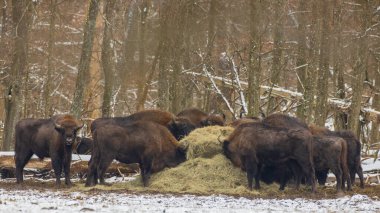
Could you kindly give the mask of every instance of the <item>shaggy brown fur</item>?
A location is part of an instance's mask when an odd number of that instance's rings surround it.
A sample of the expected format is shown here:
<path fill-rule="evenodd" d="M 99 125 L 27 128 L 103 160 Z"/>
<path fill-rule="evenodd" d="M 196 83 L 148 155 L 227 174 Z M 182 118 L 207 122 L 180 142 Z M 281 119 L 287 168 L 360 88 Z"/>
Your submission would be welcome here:
<path fill-rule="evenodd" d="M 23 169 L 34 153 L 36 155 L 40 158 L 51 157 L 52 164 L 56 177 L 56 185 L 60 186 L 60 179 L 63 167 L 65 178 L 65 185 L 71 185 L 70 176 L 70 167 L 72 151 L 72 145 L 75 140 L 77 132 L 83 125 L 80 121 L 76 120 L 72 115 L 60 115 L 47 119 L 24 119 L 18 122 L 15 128 L 16 134 L 15 151 L 16 175 L 17 183 L 23 183 Z"/>
<path fill-rule="evenodd" d="M 281 128 L 270 127 L 262 123 L 256 122 L 258 123 L 247 123 L 238 126 L 235 130 L 223 144 L 223 149 L 225 154 L 235 165 L 240 167 L 247 172 L 248 186 L 251 190 L 254 177 L 256 190 L 260 187 L 259 182 L 261 167 L 264 165 L 272 165 L 285 162 L 289 160 L 295 160 L 299 165 L 306 176 L 311 180 L 312 186 L 312 191 L 316 192 L 314 170 L 312 158 L 312 152 L 311 135 L 309 131 L 301 129 L 295 130 L 289 130 Z"/>
<path fill-rule="evenodd" d="M 343 138 L 347 145 L 347 163 L 350 173 L 351 182 L 354 183 L 355 181 L 355 175 L 358 174 L 360 181 L 360 187 L 364 188 L 364 181 L 363 172 L 361 164 L 361 144 L 360 142 L 352 131 L 346 130 L 336 131 L 332 131 L 328 129 L 323 127 L 319 127 L 314 125 L 310 125 L 309 127 L 313 135 L 322 135 L 339 137 Z M 322 177 L 325 176 L 327 177 L 327 172 L 324 173 L 319 175 Z"/>
<path fill-rule="evenodd" d="M 96 184 L 98 176 L 101 184 L 105 184 L 104 175 L 108 167 L 114 159 L 126 164 L 135 163 L 139 163 L 141 171 L 142 179 L 144 186 L 148 186 L 148 181 L 151 173 L 159 171 L 167 167 L 173 167 L 186 160 L 184 150 L 179 147 L 179 144 L 167 129 L 161 125 L 153 122 L 143 121 L 138 121 L 123 127 L 111 124 L 105 125 L 96 129 L 94 133 L 94 144 L 92 156 L 89 165 L 87 181 L 85 186 L 92 186 Z"/>

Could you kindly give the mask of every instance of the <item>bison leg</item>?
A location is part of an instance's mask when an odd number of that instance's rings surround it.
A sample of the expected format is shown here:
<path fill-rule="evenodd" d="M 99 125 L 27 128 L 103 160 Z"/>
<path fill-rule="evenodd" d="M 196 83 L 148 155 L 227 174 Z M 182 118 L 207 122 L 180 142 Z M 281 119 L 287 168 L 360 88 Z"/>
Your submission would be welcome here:
<path fill-rule="evenodd" d="M 101 158 L 99 161 L 98 167 L 97 170 L 97 175 L 99 179 L 99 184 L 103 185 L 107 185 L 104 179 L 104 176 L 107 169 L 109 167 L 113 160 L 113 158 L 106 157 L 108 158 Z"/>
<path fill-rule="evenodd" d="M 326 170 L 316 171 L 315 174 L 316 172 L 316 177 L 320 186 L 325 186 L 325 184 L 327 180 L 328 172 L 329 170 L 328 169 Z"/>
<path fill-rule="evenodd" d="M 315 171 L 313 166 L 312 163 L 309 162 L 309 160 L 305 160 L 303 161 L 298 161 L 298 162 L 306 176 L 306 178 L 310 180 L 311 182 L 312 188 L 312 192 L 315 193 L 316 191 L 316 184 Z"/>
<path fill-rule="evenodd" d="M 140 164 L 140 168 L 141 172 L 142 180 L 144 187 L 147 187 L 148 185 L 149 180 L 151 175 L 152 165 L 152 159 L 148 158 L 150 159 L 144 159 Z"/>
<path fill-rule="evenodd" d="M 65 158 L 63 163 L 63 167 L 65 176 L 65 183 L 67 186 L 71 186 L 72 184 L 70 178 L 70 168 L 72 157 L 72 153 L 70 152 L 68 153 L 66 153 Z"/>
<path fill-rule="evenodd" d="M 32 156 L 33 154 L 34 153 L 30 150 L 23 152 L 22 151 L 18 152 L 16 152 L 15 160 L 16 168 L 16 177 L 17 183 L 22 183 L 23 181 L 23 170 L 25 166 L 28 162 Z"/>
<path fill-rule="evenodd" d="M 336 165 L 330 169 L 332 170 L 332 171 L 336 178 L 337 183 L 336 184 L 336 188 L 339 193 L 342 189 L 342 171 L 340 167 L 340 165 Z"/>
<path fill-rule="evenodd" d="M 357 161 L 356 168 L 356 173 L 358 174 L 360 181 L 360 187 L 363 188 L 364 188 L 364 182 L 363 171 L 360 160 L 359 161 L 358 163 Z M 355 175 L 354 176 L 355 178 Z"/>
<path fill-rule="evenodd" d="M 60 186 L 61 182 L 60 180 L 62 171 L 62 160 L 59 156 L 53 155 L 51 156 L 52 166 L 53 167 L 56 178 L 56 185 L 57 187 Z"/>
<path fill-rule="evenodd" d="M 95 178 L 97 178 L 95 173 L 96 173 L 97 168 L 96 167 L 95 163 L 92 161 L 90 161 L 88 168 L 87 175 L 86 184 L 85 182 L 85 187 L 88 187 L 96 185 Z"/>
<path fill-rule="evenodd" d="M 248 187 L 251 191 L 253 187 L 253 178 L 255 178 L 255 189 L 260 189 L 260 185 L 259 180 L 260 179 L 259 166 L 253 156 L 242 156 L 241 159 L 241 161 L 244 166 L 246 170 L 247 175 Z"/>

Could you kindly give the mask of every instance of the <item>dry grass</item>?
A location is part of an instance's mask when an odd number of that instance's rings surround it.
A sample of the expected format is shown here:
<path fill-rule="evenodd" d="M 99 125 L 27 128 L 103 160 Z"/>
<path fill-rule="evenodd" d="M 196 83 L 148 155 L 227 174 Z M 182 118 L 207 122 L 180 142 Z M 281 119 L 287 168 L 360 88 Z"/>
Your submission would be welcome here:
<path fill-rule="evenodd" d="M 216 155 L 222 153 L 222 146 L 221 142 L 235 129 L 231 127 L 209 126 L 211 127 L 208 127 L 197 129 L 192 132 L 186 137 L 180 141 L 181 146 L 187 148 L 187 152 L 186 156 L 187 160 L 189 160 L 201 157 L 206 158 L 211 158 Z"/>

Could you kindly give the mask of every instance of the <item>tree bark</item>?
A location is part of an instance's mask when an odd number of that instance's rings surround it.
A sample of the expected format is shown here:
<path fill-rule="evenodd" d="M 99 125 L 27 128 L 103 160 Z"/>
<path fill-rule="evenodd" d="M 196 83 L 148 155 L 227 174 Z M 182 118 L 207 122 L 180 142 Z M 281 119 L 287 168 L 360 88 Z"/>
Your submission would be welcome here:
<path fill-rule="evenodd" d="M 372 108 L 378 111 L 380 110 L 380 93 L 379 95 L 380 87 L 380 62 L 377 62 L 377 71 L 376 69 L 374 73 L 375 79 L 375 87 L 377 91 L 373 99 L 373 103 Z M 370 143 L 373 144 L 378 142 L 379 134 L 379 124 L 380 118 L 378 117 L 379 118 L 374 121 L 372 121 L 372 127 L 371 132 Z"/>
<path fill-rule="evenodd" d="M 358 50 L 357 55 L 357 60 L 355 64 L 354 71 L 353 75 L 355 79 L 352 83 L 352 88 L 353 92 L 352 101 L 350 109 L 350 113 L 348 119 L 348 128 L 352 131 L 358 134 L 359 139 L 360 137 L 360 133 L 359 118 L 361 106 L 363 86 L 363 83 L 366 71 L 368 67 L 368 36 L 366 32 L 370 24 L 371 11 L 368 0 L 358 0 L 357 3 L 361 4 L 362 10 L 360 15 L 361 29 L 360 36 L 358 39 L 357 45 Z"/>
<path fill-rule="evenodd" d="M 51 0 L 50 3 L 50 17 L 49 30 L 48 51 L 46 81 L 44 87 L 44 101 L 45 105 L 44 112 L 44 118 L 51 117 L 53 112 L 52 107 L 51 100 L 52 100 L 51 96 L 52 84 L 52 75 L 54 72 L 53 60 L 54 42 L 55 25 L 56 13 L 56 0 Z"/>
<path fill-rule="evenodd" d="M 88 82 L 89 68 L 90 64 L 93 45 L 95 28 L 96 20 L 99 8 L 99 0 L 90 0 L 88 13 L 86 21 L 84 27 L 84 34 L 83 38 L 82 51 L 80 61 L 78 67 L 78 74 L 75 87 L 74 98 L 73 103 L 71 107 L 71 113 L 76 117 L 81 117 L 82 113 L 83 106 L 84 94 L 85 89 Z"/>
<path fill-rule="evenodd" d="M 248 112 L 247 112 L 249 116 L 258 116 L 260 112 L 260 90 L 261 68 L 260 62 L 261 42 L 261 38 L 259 29 L 261 16 L 261 12 L 260 2 L 250 1 L 250 40 L 251 38 L 250 45 L 249 61 L 248 80 Z"/>
<path fill-rule="evenodd" d="M 148 0 L 143 0 L 141 5 L 140 8 L 141 14 L 140 12 L 139 33 L 139 73 L 137 81 L 137 90 L 138 88 L 137 95 L 136 110 L 139 111 L 143 110 L 145 101 L 143 97 L 144 84 L 146 80 L 145 59 L 146 61 L 145 46 L 145 40 L 146 24 L 146 20 L 149 9 L 149 7 Z"/>
<path fill-rule="evenodd" d="M 334 17 L 333 15 L 334 37 L 333 43 L 332 45 L 334 50 L 333 54 L 334 84 L 336 89 L 335 96 L 340 99 L 345 99 L 346 95 L 345 93 L 344 80 L 343 61 L 342 54 L 343 50 L 342 45 L 342 2 L 339 0 L 335 0 L 334 3 Z M 347 114 L 341 111 L 337 111 L 335 114 L 335 120 L 334 124 L 335 130 L 347 129 Z"/>
<path fill-rule="evenodd" d="M 275 22 L 273 32 L 273 43 L 274 41 L 273 50 L 273 55 L 272 70 L 270 80 L 271 78 L 271 85 L 274 86 L 279 86 L 280 80 L 281 71 L 282 63 L 281 64 L 282 59 L 283 37 L 283 25 L 284 27 L 283 20 L 284 0 L 276 0 L 278 1 L 274 1 L 274 20 Z M 267 107 L 267 111 L 268 115 L 271 112 L 276 110 L 275 107 L 275 101 L 273 97 L 269 97 L 268 105 Z"/>
<path fill-rule="evenodd" d="M 115 88 L 121 88 L 118 96 L 119 103 L 116 107 L 116 115 L 121 115 L 125 113 L 127 102 L 127 89 L 129 88 L 131 81 L 130 77 L 131 71 L 131 67 L 133 60 L 134 54 L 136 49 L 136 45 L 134 44 L 133 40 L 137 39 L 137 32 L 136 28 L 137 24 L 137 20 L 136 16 L 137 6 L 136 0 L 132 0 L 126 10 L 124 14 L 124 22 L 123 37 L 123 41 L 121 49 L 121 56 L 118 62 L 117 67 L 117 72 L 118 78 L 115 79 Z"/>
<path fill-rule="evenodd" d="M 109 0 L 105 2 L 104 14 L 105 12 L 104 28 L 102 46 L 102 51 L 101 55 L 102 67 L 104 75 L 104 89 L 102 107 L 102 117 L 111 117 L 111 103 L 113 91 L 114 73 L 114 64 L 112 58 L 111 39 L 112 41 L 112 27 L 114 23 L 114 13 L 115 0 Z"/>
<path fill-rule="evenodd" d="M 4 126 L 3 145 L 1 150 L 6 151 L 10 151 L 14 136 L 14 130 L 17 119 L 19 120 L 22 96 L 22 89 L 23 75 L 25 74 L 27 65 L 28 45 L 28 37 L 31 18 L 31 14 L 32 2 L 25 0 L 12 0 L 12 13 L 14 44 L 14 50 L 11 69 L 4 100 L 5 100 L 5 119 Z"/>
<path fill-rule="evenodd" d="M 319 64 L 317 84 L 317 94 L 316 92 L 317 97 L 315 113 L 315 123 L 320 126 L 324 126 L 327 118 L 327 106 L 328 90 L 329 68 L 330 43 L 330 23 L 331 19 L 330 10 L 330 5 L 329 0 L 321 0 L 321 11 L 320 16 L 322 20 L 322 24 L 320 44 Z"/>
<path fill-rule="evenodd" d="M 306 47 L 307 49 L 306 40 L 306 23 L 305 12 L 303 12 L 307 10 L 307 0 L 300 0 L 299 2 L 298 9 L 300 12 L 298 16 L 298 32 L 297 37 L 298 43 L 296 67 L 297 67 L 296 72 L 298 76 L 297 85 L 297 91 L 303 94 L 307 93 L 305 91 L 307 87 L 305 87 L 306 83 L 308 64 L 307 66 L 306 53 Z M 300 104 L 297 109 L 297 114 L 296 112 L 297 117 L 301 119 L 301 120 L 305 120 L 306 116 L 306 103 L 305 99 L 306 98 L 302 99 Z"/>

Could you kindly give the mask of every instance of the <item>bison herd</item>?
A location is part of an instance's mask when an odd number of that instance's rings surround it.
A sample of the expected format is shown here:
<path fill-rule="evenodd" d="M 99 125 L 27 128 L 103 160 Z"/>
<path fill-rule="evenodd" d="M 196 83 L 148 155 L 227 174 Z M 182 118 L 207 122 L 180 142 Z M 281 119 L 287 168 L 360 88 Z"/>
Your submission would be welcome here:
<path fill-rule="evenodd" d="M 38 158 L 50 157 L 56 178 L 56 185 L 59 186 L 62 169 L 65 173 L 65 185 L 71 185 L 70 176 L 71 153 L 86 154 L 91 153 L 91 157 L 88 167 L 86 186 L 92 186 L 98 183 L 105 184 L 104 175 L 107 169 L 114 159 L 124 163 L 138 163 L 140 167 L 143 185 L 148 186 L 150 175 L 167 167 L 174 167 L 186 160 L 186 150 L 179 145 L 178 141 L 197 128 L 214 125 L 225 126 L 225 115 L 209 114 L 195 108 L 189 108 L 175 115 L 169 112 L 158 110 L 145 110 L 125 117 L 99 118 L 91 123 L 92 138 L 77 137 L 77 132 L 85 123 L 69 115 L 60 115 L 54 116 L 49 119 L 23 119 L 16 124 L 15 158 L 17 183 L 23 183 L 23 169 L 34 153 Z M 282 114 L 273 114 L 264 118 L 248 117 L 239 119 L 229 124 L 235 128 L 226 140 L 222 141 L 224 155 L 236 166 L 240 167 L 247 174 L 248 188 L 253 189 L 253 179 L 255 179 L 254 189 L 260 189 L 260 181 L 267 183 L 278 182 L 282 191 L 288 182 L 294 182 L 297 189 L 302 183 L 311 185 L 312 192 L 316 192 L 316 184 L 325 185 L 329 170 L 335 175 L 337 182 L 337 192 L 345 189 L 350 190 L 357 173 L 360 179 L 360 186 L 364 187 L 363 173 L 360 160 L 361 143 L 351 131 L 332 131 L 325 128 L 309 125 L 294 117 Z"/>

